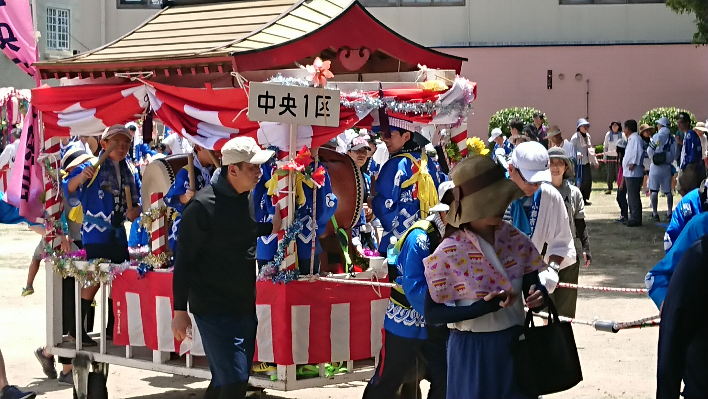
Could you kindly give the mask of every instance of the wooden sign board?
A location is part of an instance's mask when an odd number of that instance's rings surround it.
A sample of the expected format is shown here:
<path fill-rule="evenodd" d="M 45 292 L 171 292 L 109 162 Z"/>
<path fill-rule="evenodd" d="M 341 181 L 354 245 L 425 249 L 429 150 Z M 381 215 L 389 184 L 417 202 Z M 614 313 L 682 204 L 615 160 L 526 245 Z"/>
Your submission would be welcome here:
<path fill-rule="evenodd" d="M 340 91 L 311 87 L 289 86 L 267 83 L 260 83 L 252 82 L 249 86 L 248 118 L 252 121 L 265 121 L 307 126 L 322 126 L 335 127 L 339 126 L 340 106 Z"/>

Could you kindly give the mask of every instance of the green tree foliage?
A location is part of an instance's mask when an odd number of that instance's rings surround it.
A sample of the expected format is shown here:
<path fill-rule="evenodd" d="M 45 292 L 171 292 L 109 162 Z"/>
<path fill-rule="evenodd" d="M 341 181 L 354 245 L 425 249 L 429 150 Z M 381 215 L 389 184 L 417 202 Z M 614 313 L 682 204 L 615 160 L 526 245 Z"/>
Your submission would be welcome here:
<path fill-rule="evenodd" d="M 524 125 L 529 124 L 533 124 L 533 115 L 541 111 L 528 107 L 519 108 L 518 106 L 497 111 L 491 118 L 489 124 L 489 128 L 488 135 L 495 128 L 500 128 L 505 136 L 508 137 L 511 135 L 509 127 L 509 124 L 513 119 L 518 118 Z"/>
<path fill-rule="evenodd" d="M 649 111 L 644 115 L 639 123 L 640 125 L 645 123 L 653 127 L 656 127 L 656 121 L 663 117 L 667 117 L 671 124 L 670 129 L 672 134 L 676 134 L 678 130 L 677 121 L 677 117 L 680 112 L 686 112 L 691 116 L 692 126 L 695 126 L 696 122 L 695 116 L 689 111 L 672 107 L 662 107 L 660 108 L 656 108 Z"/>
<path fill-rule="evenodd" d="M 665 5 L 678 14 L 693 13 L 696 17 L 696 23 L 697 29 L 693 36 L 693 44 L 704 45 L 708 44 L 708 1 L 704 0 L 668 0 Z"/>

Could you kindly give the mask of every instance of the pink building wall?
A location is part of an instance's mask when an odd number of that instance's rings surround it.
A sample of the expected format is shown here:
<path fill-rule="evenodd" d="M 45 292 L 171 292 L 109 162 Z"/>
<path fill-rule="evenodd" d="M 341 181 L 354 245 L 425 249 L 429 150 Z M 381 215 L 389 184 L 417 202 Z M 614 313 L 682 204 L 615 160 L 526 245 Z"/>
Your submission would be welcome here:
<path fill-rule="evenodd" d="M 640 119 L 648 110 L 656 107 L 673 106 L 690 110 L 699 121 L 708 118 L 708 47 L 697 47 L 690 45 L 619 45 L 613 46 L 462 48 L 443 48 L 443 52 L 467 58 L 468 62 L 463 64 L 462 76 L 478 83 L 478 99 L 473 103 L 474 113 L 468 120 L 469 134 L 487 138 L 489 118 L 498 110 L 509 107 L 533 107 L 545 112 L 549 125 L 558 125 L 568 139 L 575 130 L 577 119 L 586 117 L 586 80 L 589 79 L 589 120 L 592 124 L 590 131 L 594 143 L 601 143 L 612 120 Z M 553 70 L 553 88 L 548 91 L 546 81 L 547 70 Z M 580 81 L 575 79 L 576 74 L 582 74 Z M 559 74 L 565 74 L 564 80 L 559 79 Z"/>

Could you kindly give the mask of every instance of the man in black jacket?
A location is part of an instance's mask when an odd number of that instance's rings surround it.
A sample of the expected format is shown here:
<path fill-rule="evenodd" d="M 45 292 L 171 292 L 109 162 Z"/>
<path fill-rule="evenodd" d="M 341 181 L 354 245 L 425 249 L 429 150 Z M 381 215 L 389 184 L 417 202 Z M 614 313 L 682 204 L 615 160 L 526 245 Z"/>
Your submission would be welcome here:
<path fill-rule="evenodd" d="M 249 374 L 254 354 L 257 322 L 256 315 L 256 271 L 255 250 L 257 237 L 277 233 L 281 223 L 280 212 L 276 211 L 272 224 L 255 222 L 251 194 L 261 175 L 260 165 L 273 156 L 273 151 L 262 150 L 252 138 L 240 137 L 229 140 L 222 149 L 222 166 L 212 178 L 212 185 L 200 190 L 186 206 L 183 212 L 178 238 L 178 248 L 173 280 L 174 316 L 172 327 L 176 340 L 184 340 L 191 323 L 187 308 L 187 302 L 198 326 L 212 375 L 212 379 L 205 398 L 245 398 Z"/>

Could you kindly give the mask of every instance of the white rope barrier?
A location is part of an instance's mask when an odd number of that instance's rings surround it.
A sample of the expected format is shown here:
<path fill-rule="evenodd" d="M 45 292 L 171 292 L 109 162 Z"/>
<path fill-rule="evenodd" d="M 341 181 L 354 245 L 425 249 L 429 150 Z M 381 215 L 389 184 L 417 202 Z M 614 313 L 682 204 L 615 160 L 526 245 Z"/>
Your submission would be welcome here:
<path fill-rule="evenodd" d="M 633 321 L 625 322 L 618 322 L 606 320 L 600 320 L 596 317 L 593 321 L 589 321 L 559 316 L 559 321 L 568 322 L 572 324 L 577 324 L 591 326 L 595 328 L 595 330 L 599 331 L 616 333 L 623 329 L 654 327 L 660 326 L 660 317 L 658 314 L 657 316 L 649 317 Z M 538 312 L 534 314 L 544 319 L 548 319 L 549 315 L 547 312 Z"/>
<path fill-rule="evenodd" d="M 639 294 L 648 294 L 648 289 L 628 288 L 616 288 L 612 287 L 592 286 L 580 285 L 568 283 L 558 283 L 558 287 L 564 288 L 577 289 L 598 291 L 613 292 L 617 292 Z"/>

